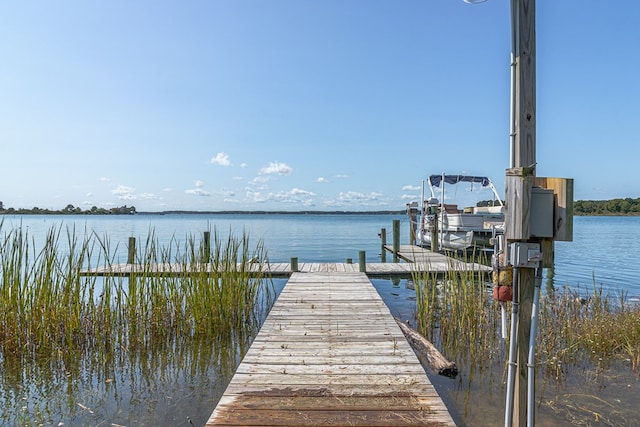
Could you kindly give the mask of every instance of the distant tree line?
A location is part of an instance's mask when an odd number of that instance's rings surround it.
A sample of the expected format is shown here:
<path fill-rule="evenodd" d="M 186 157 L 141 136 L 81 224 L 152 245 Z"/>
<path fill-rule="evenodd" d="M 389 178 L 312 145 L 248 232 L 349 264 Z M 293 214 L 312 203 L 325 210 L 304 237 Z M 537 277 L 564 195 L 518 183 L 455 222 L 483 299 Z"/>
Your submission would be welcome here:
<path fill-rule="evenodd" d="M 64 209 L 58 210 L 43 209 L 38 207 L 34 207 L 30 209 L 18 208 L 20 209 L 8 208 L 6 210 L 0 201 L 0 214 L 24 214 L 75 215 L 110 215 L 114 214 L 118 215 L 127 214 L 133 214 L 137 213 L 136 209 L 133 205 L 129 207 L 125 205 L 124 206 L 107 209 L 94 206 L 87 210 L 83 210 L 79 207 L 76 207 L 69 203 Z"/>
<path fill-rule="evenodd" d="M 574 202 L 574 215 L 640 215 L 640 198 L 633 199 L 631 198 L 616 198 L 618 199 L 604 200 L 582 200 Z"/>

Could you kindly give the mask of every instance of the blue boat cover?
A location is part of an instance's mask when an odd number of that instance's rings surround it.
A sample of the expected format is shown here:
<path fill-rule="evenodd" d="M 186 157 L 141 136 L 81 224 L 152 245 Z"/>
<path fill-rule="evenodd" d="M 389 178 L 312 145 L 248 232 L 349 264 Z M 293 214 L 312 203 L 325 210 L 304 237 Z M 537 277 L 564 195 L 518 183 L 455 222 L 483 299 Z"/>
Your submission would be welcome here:
<path fill-rule="evenodd" d="M 481 183 L 483 187 L 488 186 L 490 182 L 489 178 L 485 177 L 477 176 L 455 175 L 430 175 L 429 181 L 432 186 L 439 187 L 444 177 L 445 183 L 450 184 L 455 184 L 461 182 Z"/>

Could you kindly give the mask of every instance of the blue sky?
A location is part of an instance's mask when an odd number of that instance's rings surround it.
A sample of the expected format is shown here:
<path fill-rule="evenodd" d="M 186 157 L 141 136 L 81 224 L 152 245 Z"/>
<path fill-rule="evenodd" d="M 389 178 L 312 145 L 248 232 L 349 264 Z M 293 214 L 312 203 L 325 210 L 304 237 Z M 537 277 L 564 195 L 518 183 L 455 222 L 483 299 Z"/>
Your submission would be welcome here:
<path fill-rule="evenodd" d="M 505 169 L 509 167 L 509 74 L 510 34 L 509 1 L 495 0 L 472 6 L 460 0 L 337 0 L 61 1 L 0 2 L 0 159 L 2 171 L 0 198 L 6 207 L 60 209 L 69 204 L 83 208 L 134 205 L 139 211 L 186 210 L 352 210 L 403 209 L 407 202 L 419 199 L 421 183 L 429 174 L 447 172 L 489 176 L 503 193 Z M 537 0 L 537 175 L 575 178 L 575 199 L 640 198 L 640 82 L 639 77 L 640 1 Z"/>

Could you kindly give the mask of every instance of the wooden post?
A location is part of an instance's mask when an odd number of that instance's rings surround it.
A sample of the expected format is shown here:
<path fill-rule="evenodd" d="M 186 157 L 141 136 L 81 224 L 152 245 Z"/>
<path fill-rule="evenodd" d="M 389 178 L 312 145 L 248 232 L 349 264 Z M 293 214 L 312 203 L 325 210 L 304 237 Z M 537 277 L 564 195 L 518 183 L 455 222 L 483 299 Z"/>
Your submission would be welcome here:
<path fill-rule="evenodd" d="M 136 251 L 136 238 L 134 237 L 129 237 L 128 251 L 127 264 L 133 264 L 135 263 Z"/>
<path fill-rule="evenodd" d="M 431 251 L 434 252 L 438 252 L 439 248 L 438 229 L 438 217 L 439 215 L 436 208 L 435 210 L 435 216 L 433 221 L 433 225 L 431 228 L 430 232 L 431 236 L 430 235 L 431 243 Z"/>
<path fill-rule="evenodd" d="M 204 238 L 203 257 L 202 262 L 205 263 L 209 263 L 210 261 L 210 253 L 211 249 L 210 242 L 210 231 L 205 231 L 204 234 Z"/>
<path fill-rule="evenodd" d="M 298 262 L 298 258 L 296 257 L 291 257 L 290 265 L 291 269 L 292 272 L 296 272 L 299 271 Z"/>
<path fill-rule="evenodd" d="M 400 248 L 400 220 L 393 220 L 393 251 L 394 261 L 395 263 L 399 262 L 399 258 L 398 255 Z"/>
<path fill-rule="evenodd" d="M 507 215 L 505 219 L 505 235 L 508 242 L 527 242 L 529 238 L 530 199 L 532 182 L 535 176 L 536 154 L 536 48 L 535 25 L 535 0 L 511 0 L 514 72 L 513 103 L 512 145 L 511 150 L 512 160 L 511 169 L 507 170 L 506 194 L 507 204 Z M 527 420 L 527 364 L 533 296 L 535 284 L 535 271 L 531 268 L 520 268 L 518 276 L 519 306 L 517 326 L 517 366 L 512 425 L 525 427 Z"/>
<path fill-rule="evenodd" d="M 359 251 L 359 271 L 362 272 L 366 272 L 366 255 L 365 251 Z"/>
<path fill-rule="evenodd" d="M 416 241 L 416 237 L 417 219 L 418 210 L 416 202 L 412 202 L 414 203 L 407 204 L 407 209 L 409 217 L 410 222 L 409 231 L 409 241 L 411 245 L 414 245 Z"/>
<path fill-rule="evenodd" d="M 380 233 L 381 243 L 381 261 L 382 263 L 386 263 L 386 247 L 387 241 L 386 228 L 382 228 Z"/>

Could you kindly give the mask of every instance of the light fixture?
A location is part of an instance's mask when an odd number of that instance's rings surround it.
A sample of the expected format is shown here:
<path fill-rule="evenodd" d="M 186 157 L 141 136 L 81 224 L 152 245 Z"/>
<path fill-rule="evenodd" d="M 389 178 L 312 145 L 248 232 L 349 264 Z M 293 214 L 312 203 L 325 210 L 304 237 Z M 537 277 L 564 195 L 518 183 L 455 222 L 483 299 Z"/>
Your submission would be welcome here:
<path fill-rule="evenodd" d="M 488 1 L 486 0 L 463 0 L 465 3 L 474 4 L 482 3 Z"/>

